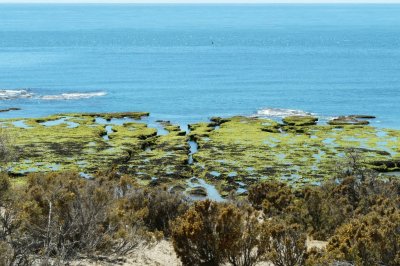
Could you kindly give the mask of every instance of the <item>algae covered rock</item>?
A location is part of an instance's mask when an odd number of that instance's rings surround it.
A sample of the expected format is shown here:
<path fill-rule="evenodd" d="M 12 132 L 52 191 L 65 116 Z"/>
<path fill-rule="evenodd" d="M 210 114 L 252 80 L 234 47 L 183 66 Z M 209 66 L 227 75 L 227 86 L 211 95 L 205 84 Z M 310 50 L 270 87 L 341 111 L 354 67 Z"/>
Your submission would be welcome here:
<path fill-rule="evenodd" d="M 331 125 L 368 125 L 369 123 L 369 121 L 365 120 L 361 120 L 359 119 L 355 116 L 340 116 L 340 117 L 332 119 L 333 120 L 328 121 L 328 124 Z"/>
<path fill-rule="evenodd" d="M 289 116 L 282 119 L 282 120 L 286 125 L 293 126 L 309 126 L 316 125 L 318 120 L 318 118 L 313 116 Z"/>
<path fill-rule="evenodd" d="M 144 112 L 124 112 L 122 113 L 78 113 L 55 115 L 41 118 L 23 119 L 25 128 L 20 126 L 21 119 L 5 119 L 1 120 L 11 135 L 18 136 L 15 140 L 16 147 L 20 152 L 17 160 L 9 165 L 10 171 L 16 175 L 34 171 L 39 172 L 58 171 L 74 171 L 88 173 L 92 173 L 114 169 L 123 173 L 135 175 L 141 180 L 148 179 L 153 176 L 161 177 L 165 176 L 182 177 L 191 177 L 190 170 L 186 165 L 187 153 L 185 147 L 188 139 L 178 131 L 176 126 L 171 124 L 165 125 L 175 130 L 164 136 L 158 136 L 156 128 L 148 127 L 146 123 L 137 119 L 149 114 Z"/>
<path fill-rule="evenodd" d="M 394 159 L 392 160 L 387 160 L 373 161 L 369 162 L 369 165 L 371 165 L 373 169 L 374 169 L 381 172 L 385 172 L 396 171 L 400 170 L 400 159 Z"/>
<path fill-rule="evenodd" d="M 142 185 L 166 185 L 174 190 L 182 190 L 180 184 L 194 176 L 208 181 L 223 193 L 244 188 L 245 186 L 238 187 L 235 180 L 241 180 L 246 186 L 269 179 L 279 179 L 291 184 L 301 186 L 308 183 L 318 183 L 321 179 L 330 178 L 337 170 L 333 165 L 344 157 L 347 150 L 351 149 L 357 152 L 365 161 L 365 166 L 382 172 L 399 170 L 400 140 L 400 130 L 381 129 L 365 125 L 361 126 L 353 126 L 354 116 L 341 119 L 350 126 L 334 125 L 316 125 L 317 119 L 312 116 L 285 117 L 285 126 L 274 120 L 251 117 L 237 116 L 226 118 L 212 118 L 212 122 L 201 122 L 190 125 L 190 132 L 186 135 L 179 126 L 163 120 L 158 123 L 167 133 L 163 135 L 157 134 L 158 128 L 154 128 L 146 124 L 146 120 L 136 120 L 149 113 L 130 112 L 105 114 L 96 113 L 54 115 L 41 118 L 9 119 L 0 119 L 0 124 L 8 129 L 15 138 L 16 149 L 20 151 L 16 160 L 8 165 L 14 175 L 21 175 L 31 171 L 43 172 L 50 171 L 73 171 L 93 174 L 99 171 L 115 170 L 133 177 Z M 191 180 L 193 193 L 204 196 L 207 192 L 199 181 Z M 189 148 L 193 139 L 199 148 L 192 152 Z M 192 164 L 187 164 L 191 155 L 193 159 Z M 152 177 L 158 177 L 158 181 L 152 181 Z"/>

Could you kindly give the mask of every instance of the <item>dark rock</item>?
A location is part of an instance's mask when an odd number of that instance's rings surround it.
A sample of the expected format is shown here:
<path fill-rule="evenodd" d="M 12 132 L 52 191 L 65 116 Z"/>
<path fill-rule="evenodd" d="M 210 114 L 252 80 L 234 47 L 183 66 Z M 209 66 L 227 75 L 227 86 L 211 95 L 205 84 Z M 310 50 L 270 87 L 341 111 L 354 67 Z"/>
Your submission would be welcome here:
<path fill-rule="evenodd" d="M 369 123 L 368 121 L 364 120 L 360 120 L 354 117 L 350 116 L 340 116 L 340 117 L 332 119 L 333 120 L 328 121 L 328 124 L 331 125 L 368 125 Z"/>
<path fill-rule="evenodd" d="M 17 108 L 11 107 L 13 108 L 1 109 L 0 108 L 0 112 L 5 112 L 14 111 L 21 110 L 21 108 Z"/>
<path fill-rule="evenodd" d="M 214 122 L 215 125 L 218 126 L 231 120 L 229 119 L 227 119 L 219 117 L 212 117 L 211 116 L 210 121 Z"/>
<path fill-rule="evenodd" d="M 374 119 L 377 117 L 370 115 L 352 115 L 348 116 L 356 119 Z"/>
<path fill-rule="evenodd" d="M 185 136 L 186 134 L 186 132 L 184 131 L 179 131 L 177 134 L 177 136 Z"/>
<path fill-rule="evenodd" d="M 395 171 L 400 170 L 400 160 L 379 160 L 381 161 L 376 161 L 368 162 L 369 165 L 375 170 L 381 172 Z"/>
<path fill-rule="evenodd" d="M 235 190 L 237 190 L 238 186 L 236 183 L 232 183 L 228 184 L 225 184 L 221 186 L 222 191 L 226 191 L 229 192 Z"/>
<path fill-rule="evenodd" d="M 193 183 L 199 184 L 199 180 L 196 178 L 194 177 L 190 179 L 190 182 Z"/>
<path fill-rule="evenodd" d="M 152 179 L 149 184 L 151 186 L 156 186 L 160 184 L 160 182 L 158 178 L 152 178 Z"/>
<path fill-rule="evenodd" d="M 263 127 L 261 130 L 265 132 L 274 133 L 280 133 L 279 128 L 273 127 Z"/>
<path fill-rule="evenodd" d="M 191 188 L 188 193 L 191 195 L 195 196 L 199 196 L 206 197 L 208 195 L 206 190 L 205 188 L 200 186 L 196 186 L 196 187 Z"/>
<path fill-rule="evenodd" d="M 176 185 L 174 186 L 170 189 L 171 194 L 172 193 L 182 192 L 185 191 L 186 188 L 182 185 Z"/>

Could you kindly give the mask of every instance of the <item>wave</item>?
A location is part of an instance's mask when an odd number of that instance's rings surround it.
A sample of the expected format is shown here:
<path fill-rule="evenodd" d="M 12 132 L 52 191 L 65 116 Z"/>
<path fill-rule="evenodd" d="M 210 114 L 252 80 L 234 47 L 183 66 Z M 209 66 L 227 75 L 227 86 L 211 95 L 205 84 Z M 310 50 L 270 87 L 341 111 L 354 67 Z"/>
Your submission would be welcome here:
<path fill-rule="evenodd" d="M 14 90 L 10 90 L 6 89 L 8 90 L 0 90 L 0 100 L 10 100 L 24 98 L 31 98 L 35 95 L 33 93 L 29 91 L 24 89 Z"/>
<path fill-rule="evenodd" d="M 312 113 L 307 112 L 300 110 L 291 109 L 277 108 L 265 108 L 258 110 L 255 116 L 260 117 L 277 117 L 281 118 L 289 116 L 303 116 L 312 115 Z"/>
<path fill-rule="evenodd" d="M 84 93 L 85 92 L 64 93 L 56 95 L 38 95 L 26 89 L 5 89 L 0 91 L 0 100 L 13 100 L 17 99 L 30 98 L 46 100 L 73 100 L 86 99 L 95 97 L 99 97 L 107 95 L 107 93 L 103 91 L 94 92 L 90 92 Z"/>
<path fill-rule="evenodd" d="M 107 94 L 108 93 L 100 91 L 102 92 L 98 92 L 78 93 L 64 93 L 57 95 L 45 95 L 40 97 L 40 99 L 47 100 L 71 100 L 86 99 L 95 97 L 99 97 L 107 95 Z"/>

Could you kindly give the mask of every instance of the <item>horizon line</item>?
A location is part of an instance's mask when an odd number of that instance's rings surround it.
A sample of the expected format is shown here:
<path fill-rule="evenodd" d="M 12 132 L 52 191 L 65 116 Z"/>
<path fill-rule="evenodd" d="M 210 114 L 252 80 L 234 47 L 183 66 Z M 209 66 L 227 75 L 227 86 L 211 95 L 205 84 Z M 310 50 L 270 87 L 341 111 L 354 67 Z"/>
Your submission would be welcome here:
<path fill-rule="evenodd" d="M 19 0 L 15 1 L 11 0 L 5 0 L 7 1 L 0 0 L 0 4 L 145 4 L 188 4 L 200 5 L 203 4 L 238 4 L 243 5 L 266 4 L 336 4 L 400 4 L 400 0 L 388 0 L 384 1 L 374 0 L 330 0 L 326 1 L 316 0 L 252 0 L 248 1 L 244 0 L 198 0 L 152 0 L 148 1 L 144 0 L 119 0 L 115 1 L 107 0 L 63 0 L 59 1 L 55 0 Z"/>

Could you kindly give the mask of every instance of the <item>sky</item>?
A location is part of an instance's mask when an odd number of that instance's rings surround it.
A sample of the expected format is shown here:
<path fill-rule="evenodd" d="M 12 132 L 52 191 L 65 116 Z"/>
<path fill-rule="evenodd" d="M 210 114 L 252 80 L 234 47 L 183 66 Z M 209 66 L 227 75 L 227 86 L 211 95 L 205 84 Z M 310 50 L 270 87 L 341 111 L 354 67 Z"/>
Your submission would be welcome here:
<path fill-rule="evenodd" d="M 0 3 L 400 3 L 400 0 L 0 0 Z"/>

